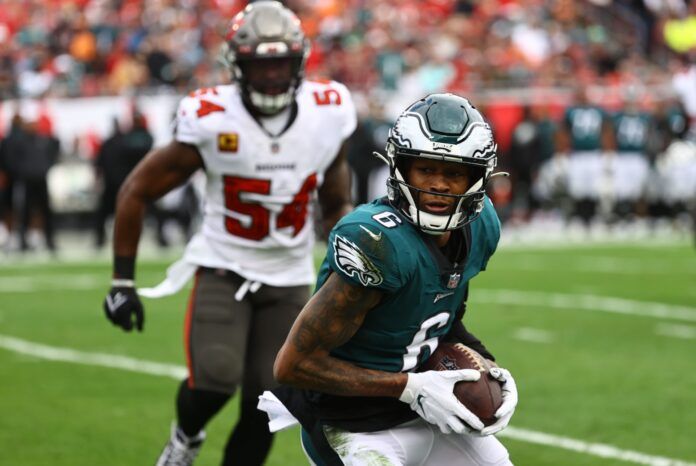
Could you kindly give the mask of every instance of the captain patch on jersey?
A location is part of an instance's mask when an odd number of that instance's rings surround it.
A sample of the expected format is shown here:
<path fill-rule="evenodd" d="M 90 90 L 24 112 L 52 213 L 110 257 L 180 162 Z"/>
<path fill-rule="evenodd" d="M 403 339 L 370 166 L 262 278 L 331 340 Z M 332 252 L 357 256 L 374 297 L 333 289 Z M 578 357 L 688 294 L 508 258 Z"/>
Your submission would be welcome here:
<path fill-rule="evenodd" d="M 219 133 L 218 136 L 218 151 L 226 153 L 234 153 L 238 151 L 238 133 Z"/>

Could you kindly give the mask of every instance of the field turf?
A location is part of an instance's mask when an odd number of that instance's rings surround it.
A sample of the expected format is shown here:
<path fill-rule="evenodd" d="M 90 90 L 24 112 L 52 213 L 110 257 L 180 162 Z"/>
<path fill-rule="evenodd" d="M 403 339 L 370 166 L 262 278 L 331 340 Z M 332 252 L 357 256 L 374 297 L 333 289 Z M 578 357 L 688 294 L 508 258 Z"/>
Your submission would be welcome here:
<path fill-rule="evenodd" d="M 519 386 L 520 402 L 508 434 L 500 436 L 516 465 L 560 466 L 643 464 L 671 466 L 696 464 L 696 253 L 690 244 L 652 245 L 646 243 L 544 248 L 502 247 L 484 272 L 472 282 L 470 304 L 465 320 L 467 327 L 487 344 L 501 365 L 511 370 Z M 182 327 L 187 292 L 159 300 L 145 300 L 146 326 L 142 334 L 127 334 L 107 323 L 100 305 L 108 285 L 110 266 L 106 260 L 29 263 L 0 260 L 0 466 L 41 466 L 152 465 L 169 434 L 178 374 L 183 364 Z M 213 420 L 197 465 L 218 465 L 224 442 L 237 414 L 235 401 Z M 268 465 L 307 465 L 299 445 L 299 431 L 294 429 L 278 434 Z M 139 262 L 138 280 L 143 286 L 158 283 L 168 262 L 150 259 Z M 146 365 L 142 372 L 113 367 L 133 359 L 177 366 L 168 374 L 156 375 Z"/>

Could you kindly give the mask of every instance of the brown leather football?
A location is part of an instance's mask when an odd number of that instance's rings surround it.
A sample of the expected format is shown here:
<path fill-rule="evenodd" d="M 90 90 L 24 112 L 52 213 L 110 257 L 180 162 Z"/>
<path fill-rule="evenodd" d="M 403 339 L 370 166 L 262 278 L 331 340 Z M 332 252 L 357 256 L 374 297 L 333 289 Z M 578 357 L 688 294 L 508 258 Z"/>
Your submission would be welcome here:
<path fill-rule="evenodd" d="M 481 378 L 476 382 L 461 381 L 455 384 L 454 391 L 456 398 L 478 417 L 487 426 L 492 425 L 496 420 L 494 414 L 502 403 L 502 384 L 489 374 L 489 369 L 494 366 L 482 356 L 474 350 L 462 344 L 441 343 L 427 361 L 419 368 L 420 372 L 431 370 L 441 371 L 446 370 L 475 369 L 481 371 Z"/>

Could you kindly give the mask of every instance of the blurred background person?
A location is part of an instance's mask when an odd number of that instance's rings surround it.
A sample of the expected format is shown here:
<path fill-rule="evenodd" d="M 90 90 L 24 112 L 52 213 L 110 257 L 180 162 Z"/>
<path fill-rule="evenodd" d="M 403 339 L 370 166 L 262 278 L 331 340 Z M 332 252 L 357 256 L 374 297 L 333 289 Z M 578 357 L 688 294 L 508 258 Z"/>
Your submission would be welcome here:
<path fill-rule="evenodd" d="M 348 147 L 348 161 L 353 174 L 353 195 L 356 205 L 366 203 L 384 191 L 382 180 L 386 179 L 388 172 L 379 169 L 384 165 L 372 153 L 383 150 L 383 142 L 393 122 L 389 121 L 384 114 L 384 104 L 376 95 L 369 103 L 366 113 L 359 118 L 359 123 L 355 132 L 351 138 Z M 380 181 L 374 181 L 375 176 Z M 376 183 L 380 186 L 375 188 Z"/>
<path fill-rule="evenodd" d="M 691 223 L 692 227 L 696 224 L 693 217 L 696 206 L 696 142 L 690 138 L 689 125 L 689 119 L 681 104 L 675 101 L 667 103 L 662 109 L 659 120 L 658 127 L 659 141 L 663 143 L 652 164 L 646 189 L 650 218 L 656 222 L 665 221 L 678 226 L 680 218 L 685 224 Z"/>
<path fill-rule="evenodd" d="M 113 131 L 110 137 L 105 140 L 100 148 L 95 161 L 95 165 L 102 188 L 97 209 L 95 213 L 95 244 L 97 248 L 104 247 L 106 240 L 106 234 L 105 225 L 107 220 L 114 215 L 118 191 L 128 175 L 150 150 L 153 145 L 153 138 L 148 130 L 145 117 L 134 108 L 130 117 L 131 122 L 129 130 L 121 132 L 117 118 L 113 120 Z"/>
<path fill-rule="evenodd" d="M 526 105 L 523 110 L 522 120 L 516 125 L 512 133 L 509 153 L 510 167 L 513 177 L 511 181 L 515 188 L 514 201 L 515 218 L 524 221 L 528 221 L 532 213 L 538 209 L 539 202 L 533 191 L 533 186 L 541 166 L 553 156 L 554 150 L 553 138 L 556 130 L 555 125 L 549 117 L 547 105 L 534 106 Z"/>
<path fill-rule="evenodd" d="M 616 154 L 610 158 L 613 206 L 612 213 L 614 219 L 626 220 L 636 215 L 639 207 L 638 203 L 644 199 L 649 166 L 650 154 L 653 150 L 650 143 L 656 139 L 656 125 L 652 114 L 640 108 L 640 102 L 647 97 L 634 87 L 629 87 L 625 92 L 624 107 L 613 115 L 613 121 L 614 139 L 616 143 Z"/>
<path fill-rule="evenodd" d="M 12 138 L 7 151 L 11 175 L 14 180 L 14 196 L 13 200 L 19 220 L 18 225 L 19 244 L 22 251 L 27 251 L 35 246 L 29 237 L 30 227 L 37 225 L 43 233 L 46 247 L 54 253 L 56 249 L 53 213 L 49 196 L 47 180 L 48 172 L 58 159 L 60 150 L 59 140 L 52 135 L 51 123 L 44 117 L 38 114 L 38 109 L 30 109 L 22 118 L 23 124 Z"/>
<path fill-rule="evenodd" d="M 12 231 L 15 224 L 14 213 L 13 194 L 14 182 L 16 175 L 14 168 L 16 160 L 12 158 L 12 154 L 14 154 L 21 150 L 21 142 L 24 137 L 23 124 L 19 111 L 15 110 L 11 119 L 10 127 L 4 138 L 0 140 L 0 244 L 5 244 L 9 246 Z"/>
<path fill-rule="evenodd" d="M 101 191 L 94 219 L 95 246 L 99 248 L 103 247 L 105 243 L 106 237 L 105 225 L 108 217 L 114 213 L 116 197 L 119 188 L 125 178 L 123 178 L 117 181 L 111 171 L 109 166 L 118 155 L 116 151 L 118 148 L 119 140 L 122 135 L 118 119 L 114 118 L 112 124 L 113 126 L 111 135 L 106 138 L 102 143 L 96 156 L 95 163 L 95 169 L 97 178 L 101 186 Z"/>
<path fill-rule="evenodd" d="M 572 202 L 571 218 L 578 217 L 587 226 L 596 215 L 598 203 L 606 200 L 611 188 L 607 152 L 615 150 L 615 143 L 611 121 L 608 112 L 590 101 L 587 89 L 581 85 L 575 88 L 573 103 L 566 109 L 562 124 L 558 128 L 556 143 L 560 155 L 567 158 L 567 189 Z"/>

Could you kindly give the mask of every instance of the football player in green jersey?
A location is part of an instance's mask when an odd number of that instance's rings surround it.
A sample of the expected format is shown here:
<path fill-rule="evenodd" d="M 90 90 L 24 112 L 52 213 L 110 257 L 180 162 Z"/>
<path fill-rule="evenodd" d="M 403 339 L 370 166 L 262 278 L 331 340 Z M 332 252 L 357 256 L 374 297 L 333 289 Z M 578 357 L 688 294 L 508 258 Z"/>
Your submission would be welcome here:
<path fill-rule="evenodd" d="M 657 148 L 651 147 L 651 142 L 655 140 L 656 124 L 651 114 L 640 109 L 640 96 L 635 88 L 629 87 L 624 96 L 624 108 L 613 115 L 613 125 L 615 133 L 616 147 L 616 156 L 611 158 L 611 168 L 613 195 L 613 214 L 619 219 L 626 219 L 637 213 L 637 205 L 647 188 L 649 169 L 649 154 Z"/>
<path fill-rule="evenodd" d="M 316 292 L 299 315 L 275 361 L 274 374 L 283 387 L 263 394 L 258 407 L 270 414 L 272 429 L 290 424 L 293 416 L 302 424 L 302 444 L 312 464 L 449 465 L 511 465 L 506 448 L 492 435 L 507 426 L 517 402 L 517 389 L 508 370 L 497 368 L 492 372 L 503 384 L 503 403 L 496 414 L 497 422 L 487 427 L 452 394 L 455 382 L 477 381 L 481 374 L 472 370 L 417 372 L 441 341 L 465 343 L 492 361 L 494 356 L 462 325 L 469 280 L 485 268 L 499 241 L 500 225 L 496 212 L 484 192 L 496 165 L 496 147 L 489 125 L 466 99 L 450 94 L 432 94 L 408 107 L 391 129 L 383 161 L 389 165 L 388 196 L 357 208 L 334 227 L 329 238 L 329 247 L 319 275 Z"/>
<path fill-rule="evenodd" d="M 569 157 L 563 157 L 566 173 L 567 191 L 574 204 L 572 214 L 580 218 L 587 224 L 593 218 L 602 193 L 608 192 L 607 186 L 610 182 L 605 175 L 608 158 L 606 154 L 616 149 L 611 119 L 606 111 L 589 101 L 587 89 L 579 86 L 575 88 L 573 105 L 567 108 L 564 116 L 563 123 L 559 128 L 556 143 L 558 153 Z"/>

